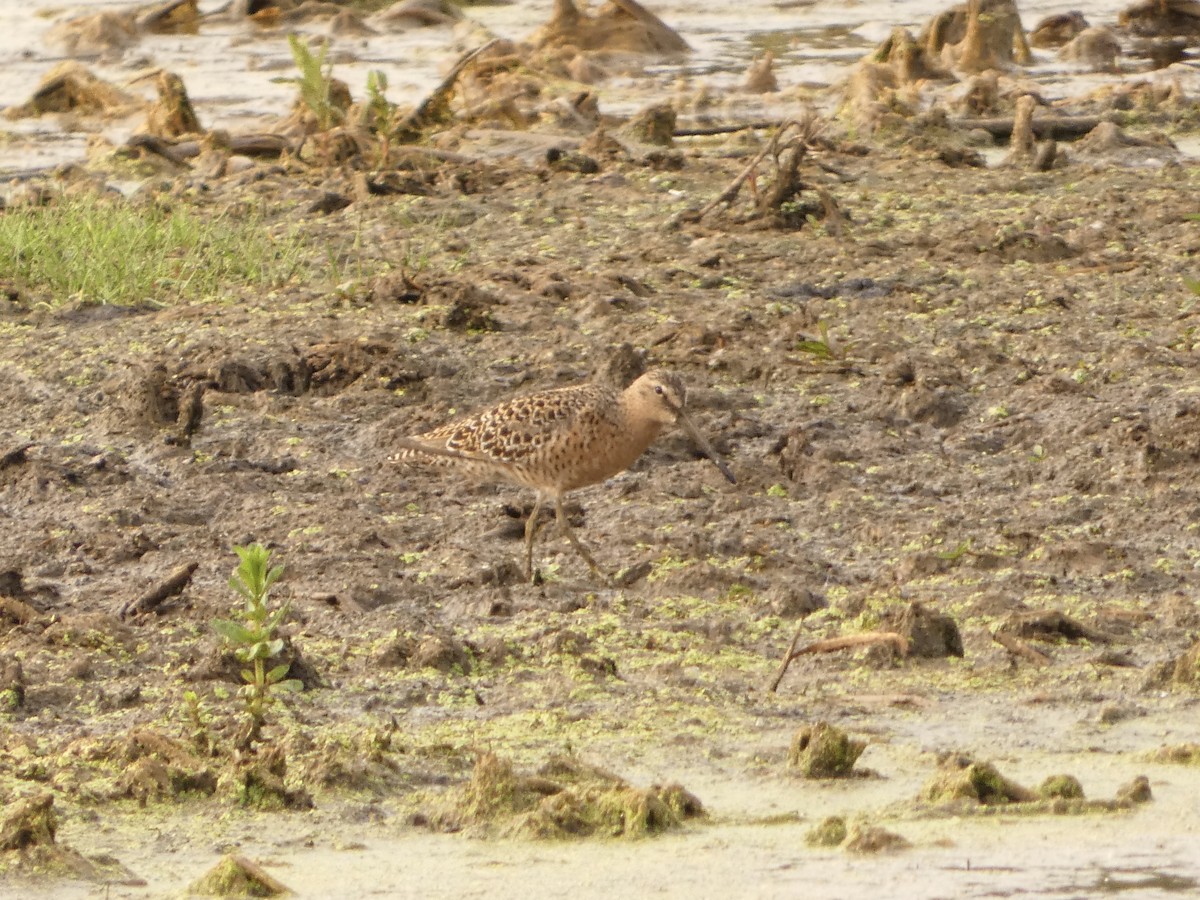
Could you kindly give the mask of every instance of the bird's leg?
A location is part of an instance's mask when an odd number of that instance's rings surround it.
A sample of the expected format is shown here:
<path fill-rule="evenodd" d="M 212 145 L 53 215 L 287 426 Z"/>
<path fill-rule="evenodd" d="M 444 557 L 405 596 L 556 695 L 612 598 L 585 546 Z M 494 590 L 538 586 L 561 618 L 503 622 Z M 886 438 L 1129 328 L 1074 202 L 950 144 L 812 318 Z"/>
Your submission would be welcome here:
<path fill-rule="evenodd" d="M 613 578 L 601 569 L 585 546 L 580 542 L 570 525 L 567 516 L 563 497 L 559 495 L 555 500 L 557 520 L 563 532 L 577 552 L 587 564 L 591 571 L 607 585 L 611 587 L 615 586 Z"/>
<path fill-rule="evenodd" d="M 538 492 L 535 504 L 527 519 L 525 530 L 525 558 L 524 573 L 527 580 L 532 583 L 533 579 L 532 556 L 534 542 L 539 526 L 538 522 L 544 499 L 542 492 Z"/>

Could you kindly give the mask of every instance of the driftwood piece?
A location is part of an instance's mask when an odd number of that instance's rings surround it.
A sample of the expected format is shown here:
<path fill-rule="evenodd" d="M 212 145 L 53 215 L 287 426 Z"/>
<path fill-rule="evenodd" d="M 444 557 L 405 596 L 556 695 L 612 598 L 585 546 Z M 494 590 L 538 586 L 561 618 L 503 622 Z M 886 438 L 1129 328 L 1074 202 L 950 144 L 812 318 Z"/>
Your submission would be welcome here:
<path fill-rule="evenodd" d="M 1001 625 L 999 630 L 1008 632 L 1022 638 L 1045 640 L 1054 640 L 1063 639 L 1071 641 L 1084 640 L 1100 643 L 1109 643 L 1113 641 L 1112 635 L 1089 627 L 1081 622 L 1057 610 L 1023 610 L 1011 613 Z"/>
<path fill-rule="evenodd" d="M 810 126 L 804 122 L 792 119 L 781 123 L 768 143 L 743 170 L 720 194 L 701 209 L 696 218 L 701 219 L 719 205 L 729 205 L 737 196 L 744 184 L 753 177 L 763 159 L 772 154 L 778 154 L 785 145 L 783 141 L 783 136 L 794 129 L 799 130 L 801 137 L 807 132 Z"/>
<path fill-rule="evenodd" d="M 1033 118 L 1030 124 L 1034 136 L 1039 139 L 1074 139 L 1082 137 L 1090 132 L 1105 119 L 1099 116 L 1062 116 L 1051 115 Z M 782 127 L 786 120 L 755 120 L 747 122 L 698 127 L 676 128 L 672 135 L 676 138 L 714 136 L 750 130 L 763 130 Z M 1009 139 L 1013 132 L 1014 121 L 1012 117 L 989 117 L 983 118 L 955 117 L 948 120 L 949 124 L 956 129 L 983 129 L 997 139 Z"/>
<path fill-rule="evenodd" d="M 1106 119 L 1096 116 L 1045 116 L 1032 118 L 1030 125 L 1034 136 L 1040 139 L 1067 139 L 1083 137 Z M 1010 117 L 978 118 L 954 118 L 949 120 L 952 127 L 964 129 L 982 129 L 999 139 L 1009 139 L 1014 129 L 1014 119 Z"/>
<path fill-rule="evenodd" d="M 780 668 L 768 686 L 768 692 L 775 693 L 792 660 L 803 655 L 832 652 L 879 644 L 890 644 L 904 656 L 908 651 L 908 641 L 903 635 L 893 632 L 867 632 L 824 639 L 816 641 L 798 649 L 796 647 L 803 630 L 803 625 L 794 636 L 781 661 Z"/>
<path fill-rule="evenodd" d="M 759 120 L 750 122 L 700 127 L 678 128 L 674 130 L 673 137 L 713 136 L 734 133 L 747 130 L 762 130 L 781 127 L 782 120 Z"/>
<path fill-rule="evenodd" d="M 500 39 L 494 38 L 460 58 L 448 74 L 430 94 L 407 116 L 397 125 L 393 132 L 400 140 L 415 140 L 427 126 L 435 123 L 443 117 L 460 76 L 473 61 L 497 44 Z"/>
<path fill-rule="evenodd" d="M 198 566 L 198 562 L 192 561 L 178 568 L 167 578 L 141 597 L 124 605 L 119 613 L 119 619 L 124 620 L 133 615 L 148 612 L 156 611 L 161 604 L 168 599 L 181 593 L 189 583 Z"/>
<path fill-rule="evenodd" d="M 277 157 L 287 150 L 294 149 L 292 142 L 281 134 L 260 133 L 233 136 L 229 137 L 229 152 L 235 155 L 258 157 Z M 142 149 L 164 157 L 182 166 L 186 160 L 199 156 L 202 150 L 201 143 L 196 140 L 181 141 L 174 143 L 154 135 L 141 133 L 130 136 L 126 146 Z"/>
<path fill-rule="evenodd" d="M 993 633 L 993 639 L 1015 656 L 1024 659 L 1037 667 L 1043 667 L 1051 663 L 1051 658 L 1046 654 L 1030 645 L 1026 642 L 1012 634 L 1001 629 Z"/>

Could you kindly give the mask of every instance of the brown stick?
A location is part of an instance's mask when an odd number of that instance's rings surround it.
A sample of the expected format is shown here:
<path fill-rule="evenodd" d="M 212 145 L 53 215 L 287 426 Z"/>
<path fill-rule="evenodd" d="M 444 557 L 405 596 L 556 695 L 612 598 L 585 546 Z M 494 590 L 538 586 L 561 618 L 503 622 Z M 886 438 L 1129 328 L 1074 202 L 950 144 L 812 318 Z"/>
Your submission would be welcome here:
<path fill-rule="evenodd" d="M 783 123 L 779 120 L 769 121 L 764 120 L 741 123 L 734 123 L 723 125 L 683 128 L 677 128 L 673 133 L 673 137 L 712 136 L 735 133 L 746 130 L 761 130 L 779 127 Z"/>
<path fill-rule="evenodd" d="M 131 615 L 154 611 L 166 600 L 181 593 L 189 583 L 193 574 L 198 567 L 198 563 L 193 561 L 188 563 L 174 571 L 168 578 L 138 599 L 127 604 L 119 611 L 119 619 L 124 620 Z"/>
<path fill-rule="evenodd" d="M 792 660 L 802 655 L 833 652 L 876 644 L 891 644 L 903 655 L 908 654 L 909 642 L 903 635 L 893 632 L 869 632 L 852 635 L 845 635 L 816 641 L 799 649 L 794 649 L 802 631 L 798 630 L 784 656 L 779 670 L 768 687 L 768 692 L 775 692 Z"/>
<path fill-rule="evenodd" d="M 892 643 L 902 655 L 907 655 L 909 642 L 903 635 L 893 632 L 869 632 L 859 634 L 842 636 L 821 640 L 795 651 L 795 656 L 817 653 L 833 652 L 841 650 L 882 643 Z"/>
<path fill-rule="evenodd" d="M 1097 116 L 1041 116 L 1033 119 L 1031 123 L 1033 134 L 1040 139 L 1054 138 L 1065 139 L 1082 137 L 1096 127 L 1103 119 Z M 748 122 L 719 125 L 677 128 L 672 135 L 677 138 L 712 136 L 734 133 L 746 130 L 762 130 L 781 127 L 786 122 L 780 121 L 757 120 Z M 1013 131 L 1013 117 L 979 118 L 960 117 L 949 120 L 952 126 L 963 130 L 984 129 L 996 138 L 1007 139 Z"/>
<path fill-rule="evenodd" d="M 393 133 L 401 135 L 419 134 L 428 124 L 434 110 L 438 107 L 447 103 L 458 79 L 468 65 L 498 42 L 499 38 L 495 38 L 463 56 L 433 91 L 407 116 L 393 129 Z"/>
<path fill-rule="evenodd" d="M 1051 658 L 1022 640 L 1013 635 L 1002 630 L 997 630 L 992 636 L 994 641 L 1000 644 L 1011 653 L 1026 660 L 1037 667 L 1043 667 L 1051 663 Z"/>
<path fill-rule="evenodd" d="M 1096 127 L 1103 119 L 1097 116 L 1047 116 L 1033 118 L 1030 124 L 1034 136 L 1040 139 L 1054 138 L 1063 139 L 1082 137 Z M 975 129 L 983 129 L 996 138 L 1007 139 L 1013 134 L 1014 121 L 1012 117 L 975 119 L 969 118 L 957 118 L 949 120 L 952 126 L 966 130 Z"/>
<path fill-rule="evenodd" d="M 787 120 L 780 125 L 767 145 L 723 191 L 700 211 L 696 218 L 701 219 L 721 203 L 728 204 L 736 197 L 742 186 L 753 174 L 766 155 L 776 153 L 780 143 L 781 136 L 793 126 L 800 127 L 800 123 L 795 120 Z"/>
<path fill-rule="evenodd" d="M 768 692 L 772 693 L 776 692 L 779 685 L 787 670 L 794 656 L 795 648 L 805 627 L 802 623 L 794 635 L 782 659 L 780 667 L 771 683 L 768 685 Z"/>

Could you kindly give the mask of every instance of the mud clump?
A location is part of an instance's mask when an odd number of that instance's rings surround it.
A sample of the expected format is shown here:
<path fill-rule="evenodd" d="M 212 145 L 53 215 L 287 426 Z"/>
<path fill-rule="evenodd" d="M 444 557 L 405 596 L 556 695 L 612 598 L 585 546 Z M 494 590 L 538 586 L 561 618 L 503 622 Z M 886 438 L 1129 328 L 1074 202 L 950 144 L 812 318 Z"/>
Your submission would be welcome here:
<path fill-rule="evenodd" d="M 1076 777 L 1068 774 L 1048 776 L 1039 786 L 1036 794 L 1043 799 L 1084 799 L 1084 792 L 1081 784 Z"/>
<path fill-rule="evenodd" d="M 868 745 L 864 742 L 854 740 L 841 730 L 824 722 L 820 722 L 815 725 L 801 727 L 794 735 L 788 753 L 788 768 L 797 770 L 803 778 L 843 778 L 853 775 L 855 764 Z"/>
<path fill-rule="evenodd" d="M 43 879 L 48 876 L 81 879 L 96 882 L 133 878 L 132 874 L 110 857 L 98 857 L 94 860 L 85 857 L 73 849 L 57 842 L 58 815 L 55 810 L 53 794 L 47 792 L 11 803 L 0 812 L 0 876 L 23 875 Z M 39 892 L 31 887 L 29 896 Z"/>
<path fill-rule="evenodd" d="M 127 12 L 104 12 L 77 17 L 59 24 L 50 29 L 45 38 L 48 42 L 61 48 L 71 55 L 118 51 L 137 43 L 140 38 L 133 13 Z"/>
<path fill-rule="evenodd" d="M 24 674 L 20 661 L 16 659 L 7 659 L 0 662 L 0 711 L 11 712 L 23 706 L 25 702 L 26 686 Z"/>
<path fill-rule="evenodd" d="M 407 662 L 412 669 L 430 668 L 443 673 L 469 674 L 473 669 L 471 656 L 464 644 L 451 638 L 441 635 L 428 635 L 415 645 Z"/>
<path fill-rule="evenodd" d="M 175 138 L 184 135 L 201 133 L 202 129 L 186 90 L 183 80 L 174 73 L 163 71 L 157 76 L 156 87 L 158 98 L 149 111 L 145 128 L 149 134 L 167 138 Z"/>
<path fill-rule="evenodd" d="M 217 774 L 187 747 L 179 742 L 151 730 L 139 729 L 126 738 L 118 756 L 124 767 L 117 781 L 115 796 L 133 798 L 143 805 L 149 800 L 180 799 L 190 796 L 210 796 L 217 791 Z"/>
<path fill-rule="evenodd" d="M 966 757 L 950 754 L 940 762 L 939 773 L 925 785 L 919 799 L 953 808 L 960 814 L 975 812 L 986 815 L 994 813 L 1036 815 L 1073 815 L 1122 811 L 1150 801 L 1152 797 L 1148 779 L 1139 775 L 1129 783 L 1120 787 L 1113 799 L 1088 800 L 1078 779 L 1068 774 L 1053 775 L 1045 779 L 1036 791 L 1031 791 L 1005 777 L 991 763 L 981 763 Z"/>
<path fill-rule="evenodd" d="M 958 801 L 971 801 L 987 805 L 1026 802 L 1036 799 L 1036 794 L 1003 776 L 992 763 L 982 763 L 955 755 L 951 755 L 941 761 L 938 774 L 921 789 L 921 799 L 935 803 L 952 803 Z"/>
<path fill-rule="evenodd" d="M 920 603 L 911 603 L 898 615 L 894 630 L 909 641 L 909 655 L 926 658 L 964 657 L 964 650 L 960 630 L 952 617 L 929 610 Z"/>
<path fill-rule="evenodd" d="M 669 55 L 687 53 L 691 48 L 679 34 L 634 0 L 611 0 L 594 14 L 582 11 L 570 0 L 555 0 L 555 8 L 550 21 L 530 37 L 530 42 L 539 49 L 564 48 L 586 51 L 599 51 L 654 55 Z"/>
<path fill-rule="evenodd" d="M 974 73 L 989 69 L 1010 67 L 1016 63 L 1028 65 L 1032 57 L 1016 5 L 1012 0 L 971 0 L 937 15 L 924 28 L 919 38 L 931 56 L 938 56 L 963 71 Z"/>
<path fill-rule="evenodd" d="M 1148 754 L 1147 757 L 1150 761 L 1195 766 L 1200 766 L 1200 744 L 1194 743 L 1187 743 L 1177 745 L 1165 746 Z"/>
<path fill-rule="evenodd" d="M 242 856 L 229 854 L 203 876 L 188 887 L 187 894 L 212 897 L 272 897 L 288 895 L 293 892 L 281 882 L 269 875 L 262 867 Z"/>
<path fill-rule="evenodd" d="M 830 848 L 839 846 L 845 841 L 848 834 L 847 824 L 841 816 L 831 816 L 824 819 L 806 833 L 805 841 L 809 846 Z"/>
<path fill-rule="evenodd" d="M 636 838 L 654 835 L 679 827 L 684 821 L 705 816 L 702 802 L 678 784 L 636 789 L 612 773 L 569 757 L 557 756 L 548 761 L 534 776 L 516 774 L 511 762 L 487 752 L 479 757 L 471 778 L 449 810 L 430 819 L 445 830 L 455 831 L 464 828 L 487 835 L 541 839 L 562 839 L 596 837 Z"/>
<path fill-rule="evenodd" d="M 50 846 L 55 843 L 58 821 L 53 805 L 53 794 L 45 793 L 13 804 L 5 810 L 3 820 L 0 824 L 0 852 L 8 852 L 38 846 Z"/>
<path fill-rule="evenodd" d="M 673 145 L 677 116 L 673 107 L 668 104 L 657 104 L 641 111 L 622 129 L 622 133 L 640 142 L 658 146 L 669 147 Z"/>
<path fill-rule="evenodd" d="M 43 79 L 28 102 L 12 107 L 5 111 L 6 116 L 13 119 L 35 117 L 45 114 L 70 112 L 111 116 L 118 116 L 129 112 L 141 105 L 140 101 L 97 76 L 75 61 L 69 60 L 52 69 Z"/>
<path fill-rule="evenodd" d="M 861 854 L 874 854 L 897 851 L 911 847 L 911 843 L 901 835 L 878 826 L 863 825 L 854 827 L 850 832 L 843 845 L 844 849 L 849 852 Z"/>
<path fill-rule="evenodd" d="M 311 795 L 302 788 L 289 788 L 285 783 L 287 764 L 285 752 L 278 746 L 260 747 L 258 755 L 251 758 L 237 775 L 239 800 L 244 806 L 261 809 L 274 810 L 282 809 L 299 810 L 311 809 L 315 806 Z"/>

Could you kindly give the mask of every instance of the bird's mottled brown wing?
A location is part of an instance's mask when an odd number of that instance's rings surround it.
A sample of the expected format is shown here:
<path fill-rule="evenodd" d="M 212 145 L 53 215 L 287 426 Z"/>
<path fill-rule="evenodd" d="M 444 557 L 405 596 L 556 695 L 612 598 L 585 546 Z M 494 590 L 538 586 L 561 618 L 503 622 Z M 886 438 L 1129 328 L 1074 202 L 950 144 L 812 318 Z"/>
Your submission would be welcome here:
<path fill-rule="evenodd" d="M 553 390 L 513 399 L 481 412 L 418 436 L 420 441 L 465 454 L 517 465 L 535 460 L 546 448 L 558 444 L 568 434 L 579 415 L 606 401 L 605 390 L 592 385 L 584 385 Z"/>

